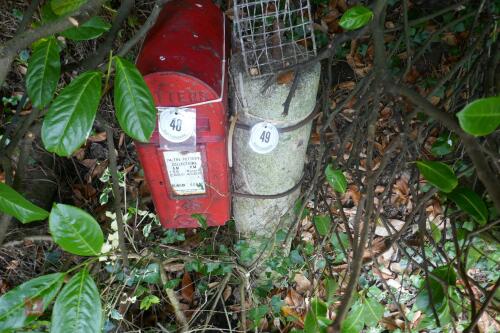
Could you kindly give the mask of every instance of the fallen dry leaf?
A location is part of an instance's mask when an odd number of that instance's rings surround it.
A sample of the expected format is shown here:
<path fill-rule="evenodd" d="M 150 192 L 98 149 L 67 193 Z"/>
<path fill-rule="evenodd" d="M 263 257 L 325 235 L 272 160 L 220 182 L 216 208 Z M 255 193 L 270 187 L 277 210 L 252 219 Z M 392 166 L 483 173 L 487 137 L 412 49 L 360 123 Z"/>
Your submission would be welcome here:
<path fill-rule="evenodd" d="M 302 294 L 309 290 L 310 289 L 312 284 L 311 283 L 303 274 L 299 273 L 296 273 L 294 277 L 294 281 L 296 284 L 296 288 L 294 289 L 298 290 L 296 291 Z"/>
<path fill-rule="evenodd" d="M 192 303 L 193 299 L 194 289 L 194 285 L 188 272 L 185 272 L 182 279 L 181 286 L 181 295 L 184 300 L 190 304 Z"/>

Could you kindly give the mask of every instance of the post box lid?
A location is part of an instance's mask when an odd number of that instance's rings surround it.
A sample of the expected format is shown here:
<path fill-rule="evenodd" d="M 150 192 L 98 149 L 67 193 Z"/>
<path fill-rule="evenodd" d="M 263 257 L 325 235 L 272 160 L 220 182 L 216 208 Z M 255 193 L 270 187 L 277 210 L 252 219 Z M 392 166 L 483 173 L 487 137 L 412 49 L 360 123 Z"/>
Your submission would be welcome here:
<path fill-rule="evenodd" d="M 224 84 L 223 79 L 225 75 L 226 40 L 225 31 L 226 27 L 224 15 L 219 8 L 215 6 L 211 0 L 185 0 L 181 1 L 172 1 L 166 4 L 159 16 L 156 23 L 146 37 L 137 61 L 137 66 L 143 75 L 157 72 L 172 71 L 187 74 L 197 78 L 209 85 L 214 91 L 222 93 Z"/>

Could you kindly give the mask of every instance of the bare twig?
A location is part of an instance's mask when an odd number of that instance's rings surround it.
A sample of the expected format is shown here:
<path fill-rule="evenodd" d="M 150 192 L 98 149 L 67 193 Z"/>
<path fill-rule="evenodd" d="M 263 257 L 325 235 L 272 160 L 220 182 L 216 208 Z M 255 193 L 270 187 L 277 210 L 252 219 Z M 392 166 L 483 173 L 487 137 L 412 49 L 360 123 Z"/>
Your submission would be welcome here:
<path fill-rule="evenodd" d="M 122 202 L 120 189 L 119 186 L 119 179 L 117 165 L 117 158 L 114 145 L 113 138 L 113 130 L 108 126 L 106 126 L 106 130 L 107 142 L 109 158 L 109 167 L 112 180 L 112 190 L 114 199 L 113 203 L 116 216 L 117 225 L 118 229 L 119 243 L 124 269 L 128 269 L 128 257 L 127 250 L 125 242 L 125 237 L 123 215 L 121 205 Z"/>

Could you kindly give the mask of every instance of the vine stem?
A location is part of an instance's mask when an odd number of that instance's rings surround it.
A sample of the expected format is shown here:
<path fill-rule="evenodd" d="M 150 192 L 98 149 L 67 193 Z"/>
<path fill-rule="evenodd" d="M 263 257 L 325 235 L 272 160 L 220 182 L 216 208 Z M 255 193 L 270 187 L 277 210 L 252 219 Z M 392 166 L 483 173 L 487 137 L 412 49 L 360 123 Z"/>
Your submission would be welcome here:
<path fill-rule="evenodd" d="M 125 243 L 125 237 L 123 216 L 121 208 L 121 195 L 119 187 L 119 179 L 117 165 L 117 158 L 113 140 L 113 132 L 112 128 L 108 125 L 106 125 L 106 133 L 108 150 L 109 158 L 109 167 L 112 180 L 112 190 L 114 199 L 113 201 L 114 209 L 116 214 L 116 218 L 118 230 L 118 234 L 119 246 L 123 263 L 124 269 L 128 269 L 128 254 L 127 249 Z"/>

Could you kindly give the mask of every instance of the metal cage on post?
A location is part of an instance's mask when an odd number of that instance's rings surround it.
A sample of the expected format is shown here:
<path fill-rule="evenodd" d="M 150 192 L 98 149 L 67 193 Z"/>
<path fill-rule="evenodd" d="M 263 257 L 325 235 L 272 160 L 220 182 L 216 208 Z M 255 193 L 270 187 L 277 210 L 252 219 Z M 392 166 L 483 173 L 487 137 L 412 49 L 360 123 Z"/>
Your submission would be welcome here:
<path fill-rule="evenodd" d="M 309 0 L 263 0 L 259 1 L 243 0 L 234 0 L 234 29 L 236 44 L 240 49 L 247 73 L 254 77 L 269 75 L 285 67 L 302 62 L 316 55 L 316 46 L 312 24 L 311 10 Z"/>

